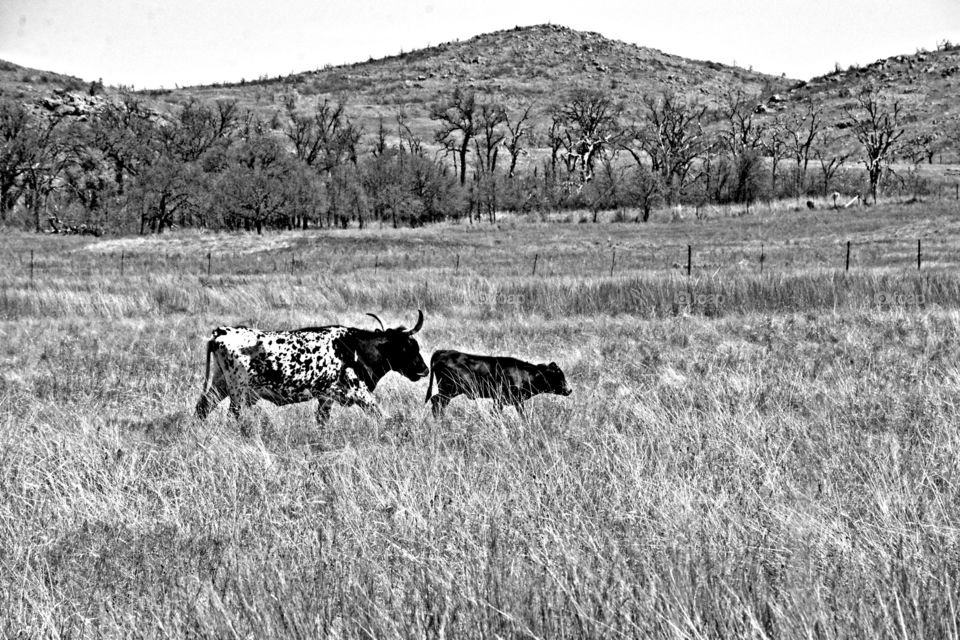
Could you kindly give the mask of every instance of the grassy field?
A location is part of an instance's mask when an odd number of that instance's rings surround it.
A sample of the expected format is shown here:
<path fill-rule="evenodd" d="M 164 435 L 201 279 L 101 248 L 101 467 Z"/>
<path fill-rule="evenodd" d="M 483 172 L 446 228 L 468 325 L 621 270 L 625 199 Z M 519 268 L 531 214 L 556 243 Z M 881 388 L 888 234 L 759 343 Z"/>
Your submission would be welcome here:
<path fill-rule="evenodd" d="M 777 210 L 701 221 L 585 224 L 504 219 L 499 226 L 442 225 L 420 230 L 371 229 L 253 236 L 182 233 L 156 238 L 87 239 L 5 234 L 0 242 L 0 363 L 0 635 L 7 637 L 539 637 L 959 637 L 960 577 L 960 393 L 960 207 L 945 203 L 836 211 Z M 338 408 L 325 430 L 315 428 L 312 405 L 260 409 L 257 437 L 243 438 L 222 405 L 205 424 L 190 417 L 201 386 L 204 341 L 216 325 L 240 323 L 275 329 L 330 323 L 372 326 L 368 310 L 392 324 L 412 323 L 419 307 L 427 314 L 420 340 L 424 357 L 441 347 L 559 362 L 575 394 L 533 398 L 523 421 L 511 410 L 498 417 L 489 402 L 453 401 L 444 422 L 433 422 L 423 402 L 426 384 L 388 375 L 377 390 L 386 419 Z M 852 241 L 851 271 L 844 273 L 846 241 Z M 692 277 L 686 277 L 687 244 L 693 246 Z M 923 267 L 916 268 L 917 239 L 922 243 Z"/>

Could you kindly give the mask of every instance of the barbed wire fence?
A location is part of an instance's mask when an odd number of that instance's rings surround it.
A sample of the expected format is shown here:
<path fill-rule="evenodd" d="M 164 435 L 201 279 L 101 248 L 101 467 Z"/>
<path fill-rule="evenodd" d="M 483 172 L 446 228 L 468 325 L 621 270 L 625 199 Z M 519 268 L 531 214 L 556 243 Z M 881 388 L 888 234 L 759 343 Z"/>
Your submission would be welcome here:
<path fill-rule="evenodd" d="M 917 268 L 960 266 L 960 253 L 951 249 L 947 242 L 920 238 L 896 240 L 849 240 L 821 245 L 796 243 L 775 245 L 760 241 L 753 245 L 737 242 L 670 245 L 636 248 L 613 245 L 602 249 L 562 251 L 552 254 L 540 248 L 527 253 L 492 251 L 394 250 L 359 252 L 340 250 L 294 250 L 227 252 L 207 251 L 187 252 L 138 252 L 122 250 L 110 253 L 46 252 L 36 249 L 6 251 L 6 277 L 25 277 L 32 281 L 50 277 L 140 277 L 160 274 L 211 278 L 278 274 L 297 275 L 318 272 L 333 274 L 361 273 L 385 274 L 395 271 L 423 270 L 441 276 L 503 276 L 545 278 L 562 276 L 615 277 L 643 272 L 672 271 L 691 277 L 732 271 L 762 275 L 805 268 L 836 269 L 848 273 L 852 270 L 884 267 Z"/>

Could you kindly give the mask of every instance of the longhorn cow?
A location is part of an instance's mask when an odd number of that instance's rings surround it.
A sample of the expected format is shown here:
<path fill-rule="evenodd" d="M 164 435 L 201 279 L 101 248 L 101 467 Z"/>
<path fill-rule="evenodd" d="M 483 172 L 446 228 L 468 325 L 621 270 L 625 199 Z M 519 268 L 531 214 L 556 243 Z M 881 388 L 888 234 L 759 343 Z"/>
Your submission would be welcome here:
<path fill-rule="evenodd" d="M 388 371 L 395 371 L 414 381 L 427 377 L 428 369 L 420 354 L 419 346 L 414 336 L 423 326 L 423 314 L 421 310 L 414 328 L 384 328 L 380 319 L 370 313 L 380 324 L 380 330 L 369 330 L 335 325 L 303 328 L 290 331 L 261 331 L 240 326 L 216 328 L 207 344 L 205 381 L 202 394 L 196 406 L 196 416 L 202 420 L 225 398 L 230 397 L 230 412 L 238 418 L 242 409 L 262 399 L 280 406 L 317 399 L 316 420 L 320 426 L 326 421 L 334 402 L 346 406 L 357 405 L 365 410 L 381 413 L 372 391 Z"/>

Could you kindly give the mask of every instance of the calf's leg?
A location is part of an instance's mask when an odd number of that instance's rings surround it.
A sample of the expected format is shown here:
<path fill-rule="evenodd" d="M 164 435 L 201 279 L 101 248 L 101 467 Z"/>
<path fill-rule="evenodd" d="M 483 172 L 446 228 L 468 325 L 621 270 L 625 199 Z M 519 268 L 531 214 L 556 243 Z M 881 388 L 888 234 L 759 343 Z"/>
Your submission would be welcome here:
<path fill-rule="evenodd" d="M 449 402 L 450 402 L 450 398 L 439 393 L 430 398 L 432 414 L 435 419 L 438 419 L 442 417 Z"/>
<path fill-rule="evenodd" d="M 520 418 L 525 418 L 525 413 L 522 401 L 515 401 L 513 404 Z"/>

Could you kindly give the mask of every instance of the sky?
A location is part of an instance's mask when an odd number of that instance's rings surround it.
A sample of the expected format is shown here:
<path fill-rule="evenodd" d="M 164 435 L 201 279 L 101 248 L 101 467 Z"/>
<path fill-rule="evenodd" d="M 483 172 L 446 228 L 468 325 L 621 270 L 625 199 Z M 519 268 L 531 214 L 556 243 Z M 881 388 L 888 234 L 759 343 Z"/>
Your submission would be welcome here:
<path fill-rule="evenodd" d="M 804 80 L 833 71 L 835 65 L 865 64 L 884 57 L 935 48 L 944 39 L 960 44 L 960 0 L 591 0 L 532 2 L 517 0 L 448 1 L 429 0 L 151 0 L 0 0 L 0 58 L 20 65 L 138 89 L 183 86 L 282 75 L 386 56 L 515 26 L 554 23 L 690 58 L 719 62 Z"/>

